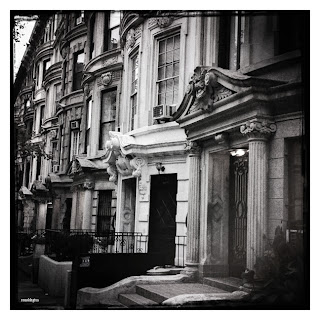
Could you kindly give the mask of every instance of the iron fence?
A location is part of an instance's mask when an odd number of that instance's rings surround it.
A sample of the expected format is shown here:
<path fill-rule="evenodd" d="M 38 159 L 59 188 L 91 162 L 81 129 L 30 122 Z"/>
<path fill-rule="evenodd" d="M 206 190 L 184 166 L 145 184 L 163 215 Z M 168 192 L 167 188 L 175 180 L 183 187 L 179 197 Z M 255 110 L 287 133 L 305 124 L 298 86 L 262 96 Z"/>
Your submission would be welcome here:
<path fill-rule="evenodd" d="M 55 229 L 39 229 L 37 230 L 26 230 L 18 232 L 19 251 L 18 255 L 32 254 L 35 244 L 41 244 L 45 245 L 45 254 L 54 256 L 59 260 L 73 259 L 74 256 L 79 254 L 104 253 L 148 253 L 148 236 L 138 232 L 97 232 L 87 229 L 73 229 L 69 230 Z M 175 256 L 174 265 L 184 267 L 186 254 L 186 236 L 175 236 Z"/>

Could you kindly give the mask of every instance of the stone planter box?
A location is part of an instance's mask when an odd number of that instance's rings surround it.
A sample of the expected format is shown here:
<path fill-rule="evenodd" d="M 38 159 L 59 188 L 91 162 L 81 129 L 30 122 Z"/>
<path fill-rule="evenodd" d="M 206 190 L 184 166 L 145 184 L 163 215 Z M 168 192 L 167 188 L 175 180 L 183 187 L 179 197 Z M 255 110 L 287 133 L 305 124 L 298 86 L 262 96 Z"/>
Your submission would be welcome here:
<path fill-rule="evenodd" d="M 39 266 L 38 285 L 47 293 L 51 296 L 59 297 L 63 297 L 65 294 L 65 289 L 67 285 L 67 271 L 72 270 L 72 261 L 58 262 L 44 255 L 40 256 Z"/>

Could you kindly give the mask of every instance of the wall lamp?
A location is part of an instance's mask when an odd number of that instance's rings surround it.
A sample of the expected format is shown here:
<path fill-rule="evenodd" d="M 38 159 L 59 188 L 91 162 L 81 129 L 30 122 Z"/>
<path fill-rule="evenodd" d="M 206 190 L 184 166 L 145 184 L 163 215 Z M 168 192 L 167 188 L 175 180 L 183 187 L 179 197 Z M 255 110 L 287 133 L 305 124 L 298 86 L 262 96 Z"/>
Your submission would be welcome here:
<path fill-rule="evenodd" d="M 235 149 L 230 151 L 231 156 L 233 156 L 240 157 L 245 155 L 248 151 L 247 149 Z"/>
<path fill-rule="evenodd" d="M 165 168 L 162 164 L 161 162 L 157 162 L 156 165 L 156 170 L 157 168 L 159 175 L 160 173 L 161 170 L 162 172 L 166 169 Z"/>

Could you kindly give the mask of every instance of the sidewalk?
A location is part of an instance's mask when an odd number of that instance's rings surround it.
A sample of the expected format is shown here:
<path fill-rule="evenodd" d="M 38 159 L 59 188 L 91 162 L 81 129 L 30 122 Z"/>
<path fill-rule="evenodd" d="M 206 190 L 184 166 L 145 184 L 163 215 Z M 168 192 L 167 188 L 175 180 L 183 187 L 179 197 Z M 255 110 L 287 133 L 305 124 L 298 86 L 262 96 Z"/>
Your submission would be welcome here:
<path fill-rule="evenodd" d="M 37 284 L 33 284 L 32 282 L 23 272 L 19 271 L 18 274 L 18 298 L 17 309 L 55 309 L 60 310 L 64 309 L 63 304 L 63 297 L 59 298 L 53 297 L 50 296 L 41 289 Z"/>

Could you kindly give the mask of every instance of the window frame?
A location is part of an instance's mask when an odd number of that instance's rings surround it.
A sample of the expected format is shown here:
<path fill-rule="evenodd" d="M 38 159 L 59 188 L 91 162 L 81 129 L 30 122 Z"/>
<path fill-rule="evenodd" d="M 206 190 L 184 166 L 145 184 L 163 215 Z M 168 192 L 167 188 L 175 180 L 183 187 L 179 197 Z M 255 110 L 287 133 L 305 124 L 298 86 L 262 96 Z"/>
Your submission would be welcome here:
<path fill-rule="evenodd" d="M 104 149 L 103 140 L 103 133 L 102 135 L 103 126 L 104 124 L 108 124 L 113 123 L 113 130 L 115 130 L 116 115 L 117 107 L 117 96 L 118 92 L 117 91 L 117 87 L 113 87 L 106 90 L 101 91 L 100 107 L 100 111 L 99 136 L 99 150 L 103 150 Z M 111 120 L 102 122 L 103 108 L 103 99 L 104 95 L 109 93 L 111 92 L 115 92 L 116 98 L 115 104 L 116 108 L 115 112 L 115 116 L 114 120 Z"/>
<path fill-rule="evenodd" d="M 181 30 L 175 30 L 156 39 L 157 43 L 156 48 L 156 75 L 155 73 L 156 81 L 156 92 L 155 105 L 169 105 L 176 104 L 179 99 L 179 94 L 181 63 L 182 59 L 181 54 L 182 49 L 181 46 Z M 159 92 L 160 82 L 169 81 L 167 80 L 173 79 L 173 83 L 172 98 L 173 102 L 169 104 L 166 101 L 166 97 L 167 89 L 167 85 L 163 94 L 165 98 L 165 103 L 160 103 L 159 96 Z M 165 44 L 165 52 L 160 53 L 160 42 L 165 41 L 173 37 L 173 46 L 171 51 L 166 51 L 167 44 Z M 159 69 L 162 67 L 164 70 L 170 65 L 172 65 L 172 77 L 165 77 L 159 80 Z M 172 62 L 169 64 L 166 62 L 160 66 L 160 54 L 164 54 L 167 55 L 167 52 L 172 52 Z M 179 35 L 179 48 L 175 48 L 179 50 L 179 60 L 174 61 L 174 49 L 175 51 L 174 44 L 175 44 L 174 39 Z M 174 101 L 174 91 L 175 93 L 174 81 L 177 77 L 178 81 L 177 86 L 177 95 L 176 97 L 177 101 Z M 178 75 L 174 75 L 174 64 L 179 63 Z"/>
<path fill-rule="evenodd" d="M 84 67 L 84 63 L 85 57 L 84 49 L 80 49 L 82 50 L 79 50 L 73 54 L 73 76 L 72 91 L 76 91 L 81 89 L 81 81 Z M 76 71 L 76 65 L 81 63 L 78 63 L 78 58 L 82 53 L 83 55 L 83 67 L 81 71 Z M 78 87 L 78 83 L 80 77 L 79 88 Z"/>
<path fill-rule="evenodd" d="M 140 62 L 139 49 L 137 48 L 130 56 L 130 118 L 130 131 L 135 129 L 135 127 L 134 118 L 137 112 L 138 100 L 138 91 L 139 81 L 139 71 Z M 137 89 L 133 90 L 135 82 L 136 84 L 136 88 Z M 134 101 L 136 103 L 133 105 Z M 137 62 L 133 61 L 137 60 Z"/>
<path fill-rule="evenodd" d="M 104 44 L 103 46 L 104 52 L 117 49 L 120 47 L 120 29 L 121 15 L 121 11 L 119 10 L 111 10 L 105 13 L 105 20 Z M 111 34 L 113 30 L 117 29 L 118 28 L 119 30 L 119 37 L 118 42 L 116 47 L 114 48 L 111 47 Z M 119 24 L 116 25 L 111 28 L 110 27 L 110 21 L 111 21 L 110 17 L 112 12 L 119 12 Z"/>
<path fill-rule="evenodd" d="M 69 159 L 70 163 L 73 159 L 73 156 L 75 156 L 79 155 L 80 145 L 80 130 L 78 129 L 70 129 L 70 137 L 69 154 Z M 74 151 L 75 148 L 74 143 L 74 139 L 76 136 L 76 154 Z M 77 121 L 79 121 L 78 119 Z"/>
<path fill-rule="evenodd" d="M 84 152 L 86 155 L 88 151 L 88 147 L 90 146 L 90 132 L 92 117 L 92 104 L 93 100 L 91 95 L 87 100 L 86 103 L 86 117 L 85 136 L 85 141 Z"/>

